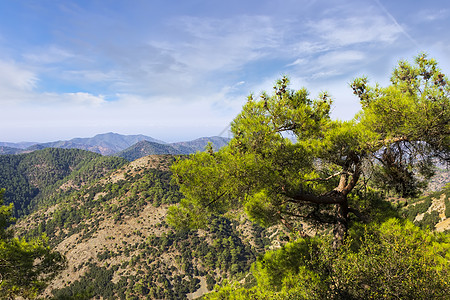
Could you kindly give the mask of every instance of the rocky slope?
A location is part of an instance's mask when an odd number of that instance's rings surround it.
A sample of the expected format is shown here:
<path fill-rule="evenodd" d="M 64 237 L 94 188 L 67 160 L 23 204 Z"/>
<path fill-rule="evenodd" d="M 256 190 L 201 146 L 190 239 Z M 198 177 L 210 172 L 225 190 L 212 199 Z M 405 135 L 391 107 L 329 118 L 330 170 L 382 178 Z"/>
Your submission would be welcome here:
<path fill-rule="evenodd" d="M 248 276 L 250 266 L 257 256 L 273 243 L 277 243 L 278 234 L 273 234 L 275 227 L 268 232 L 244 219 L 240 213 L 235 215 L 232 220 L 220 217 L 211 220 L 211 226 L 202 230 L 175 231 L 166 224 L 165 217 L 169 205 L 178 202 L 181 196 L 176 187 L 170 184 L 170 173 L 168 169 L 174 158 L 170 156 L 148 156 L 130 163 L 89 185 L 71 188 L 72 193 L 65 193 L 62 197 L 51 201 L 52 205 L 42 208 L 20 221 L 16 227 L 20 235 L 30 237 L 45 233 L 54 247 L 67 256 L 68 268 L 53 281 L 46 291 L 46 295 L 61 299 L 73 297 L 80 299 L 89 299 L 93 297 L 100 297 L 104 299 L 152 298 L 178 299 L 198 297 L 212 288 L 215 283 L 220 282 L 225 278 L 235 278 L 251 281 L 252 277 Z M 68 188 L 66 184 L 61 183 L 60 189 Z"/>

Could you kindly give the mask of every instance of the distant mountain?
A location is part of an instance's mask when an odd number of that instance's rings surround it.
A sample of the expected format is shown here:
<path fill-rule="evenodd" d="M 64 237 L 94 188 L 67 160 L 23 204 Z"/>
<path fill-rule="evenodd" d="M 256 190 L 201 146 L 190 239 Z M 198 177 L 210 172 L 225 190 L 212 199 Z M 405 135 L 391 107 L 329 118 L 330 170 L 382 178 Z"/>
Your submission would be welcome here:
<path fill-rule="evenodd" d="M 194 153 L 197 151 L 201 151 L 205 150 L 206 145 L 210 142 L 213 144 L 213 149 L 216 151 L 226 145 L 227 145 L 230 140 L 231 139 L 217 136 L 212 136 L 214 137 L 204 137 L 190 141 L 182 142 L 171 143 L 170 145 L 177 149 L 183 149 L 183 147 L 185 147 L 191 149 L 190 153 Z"/>
<path fill-rule="evenodd" d="M 0 154 L 19 154 L 24 152 L 24 150 L 22 149 L 12 147 L 4 146 L 0 146 Z"/>
<path fill-rule="evenodd" d="M 37 144 L 26 149 L 32 151 L 47 148 L 63 148 L 67 149 L 72 148 L 86 150 L 104 155 L 111 155 L 123 150 L 141 141 L 148 141 L 161 144 L 165 144 L 165 142 L 143 135 L 123 135 L 115 133 L 107 133 L 103 134 L 99 134 L 90 138 L 76 138 L 66 141 L 60 141 Z"/>
<path fill-rule="evenodd" d="M 121 157 L 126 159 L 129 161 L 133 161 L 137 159 L 145 156 L 157 154 L 157 155 L 166 154 L 188 154 L 190 149 L 176 149 L 169 144 L 160 144 L 152 142 L 146 141 L 141 141 L 130 147 L 126 149 L 115 154 L 115 156 Z"/>
<path fill-rule="evenodd" d="M 144 141 L 139 142 L 132 146 L 126 149 L 115 154 L 115 156 L 121 157 L 127 159 L 128 161 L 132 161 L 137 159 L 148 155 L 163 154 L 181 155 L 194 153 L 198 151 L 203 151 L 208 143 L 210 141 L 213 145 L 214 150 L 217 150 L 224 146 L 228 144 L 229 140 L 228 138 L 218 137 L 204 137 L 191 141 L 181 142 L 165 144 L 159 144 L 154 142 Z"/>
<path fill-rule="evenodd" d="M 25 149 L 33 145 L 38 144 L 35 142 L 22 142 L 16 143 L 4 142 L 0 142 L 0 147 L 7 147 L 14 148 Z"/>

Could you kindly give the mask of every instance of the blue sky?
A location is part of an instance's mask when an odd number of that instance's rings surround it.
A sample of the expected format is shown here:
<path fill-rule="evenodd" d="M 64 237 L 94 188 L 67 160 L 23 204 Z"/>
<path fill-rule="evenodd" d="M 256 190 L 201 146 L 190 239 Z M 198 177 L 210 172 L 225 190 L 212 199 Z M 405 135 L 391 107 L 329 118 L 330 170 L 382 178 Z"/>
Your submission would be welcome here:
<path fill-rule="evenodd" d="M 356 76 L 367 75 L 374 82 L 386 85 L 393 67 L 400 58 L 410 60 L 422 50 L 437 59 L 444 74 L 450 71 L 450 5 L 446 1 L 326 0 L 247 1 L 183 0 L 176 1 L 142 0 L 31 1 L 19 0 L 2 0 L 0 4 L 0 141 L 8 142 L 31 141 L 41 142 L 91 136 L 99 133 L 144 134 L 170 142 L 220 134 L 240 110 L 248 94 L 270 91 L 276 79 L 288 74 L 294 88 L 306 87 L 314 98 L 320 91 L 328 91 L 334 99 L 333 118 L 350 119 L 360 108 L 348 85 Z"/>

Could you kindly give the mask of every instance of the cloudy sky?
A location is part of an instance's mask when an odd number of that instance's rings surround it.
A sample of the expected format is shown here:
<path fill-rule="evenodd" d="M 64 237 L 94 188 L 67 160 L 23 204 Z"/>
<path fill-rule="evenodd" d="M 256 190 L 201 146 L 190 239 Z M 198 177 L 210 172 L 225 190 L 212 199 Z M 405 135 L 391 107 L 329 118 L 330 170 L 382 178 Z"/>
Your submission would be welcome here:
<path fill-rule="evenodd" d="M 307 87 L 314 98 L 320 91 L 328 91 L 334 98 L 333 117 L 350 120 L 360 107 L 347 84 L 356 77 L 367 74 L 372 82 L 388 83 L 390 73 L 399 59 L 411 60 L 422 50 L 437 59 L 444 73 L 450 73 L 450 5 L 441 0 L 418 1 L 414 0 L 306 0 L 219 0 L 96 0 L 62 1 L 2 0 L 0 6 L 0 142 L 32 141 L 41 142 L 92 136 L 99 133 L 144 134 L 169 142 L 222 134 L 244 103 L 247 95 L 271 89 L 276 79 L 288 74 L 294 88 Z"/>

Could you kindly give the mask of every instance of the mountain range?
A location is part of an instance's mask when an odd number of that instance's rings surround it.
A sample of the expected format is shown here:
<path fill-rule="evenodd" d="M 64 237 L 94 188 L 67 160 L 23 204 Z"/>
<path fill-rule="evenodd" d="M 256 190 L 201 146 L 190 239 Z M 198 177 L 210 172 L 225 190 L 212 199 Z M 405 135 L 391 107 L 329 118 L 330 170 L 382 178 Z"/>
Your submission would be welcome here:
<path fill-rule="evenodd" d="M 105 155 L 112 155 L 125 158 L 130 161 L 147 155 L 156 154 L 189 154 L 204 150 L 208 142 L 212 142 L 216 150 L 227 144 L 229 139 L 221 137 L 205 137 L 190 141 L 173 143 L 169 143 L 144 135 L 123 135 L 111 132 L 109 133 L 99 134 L 93 137 L 87 138 L 76 138 L 69 140 L 65 140 L 43 143 L 36 143 L 28 142 L 14 143 L 0 142 L 0 154 L 16 154 L 25 153 L 48 148 L 81 149 Z"/>

